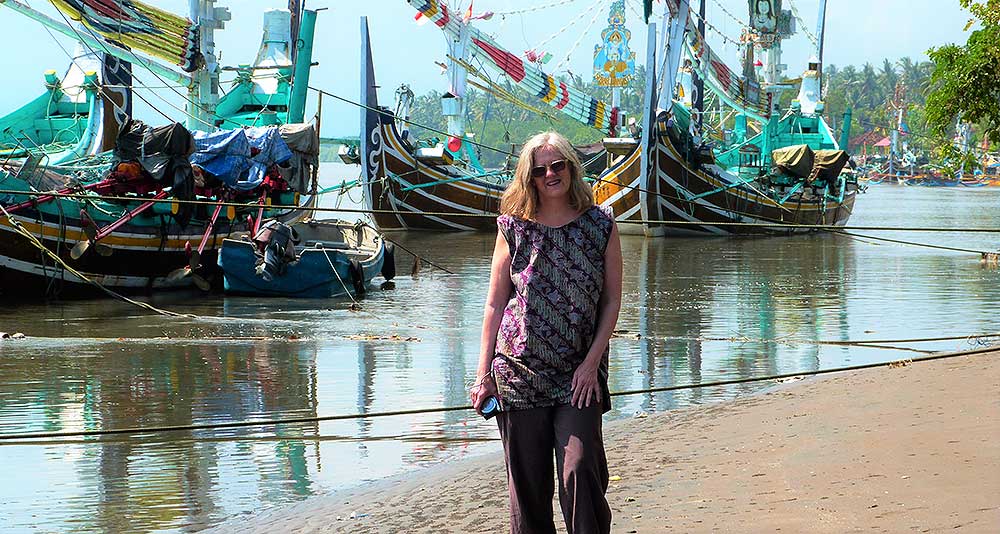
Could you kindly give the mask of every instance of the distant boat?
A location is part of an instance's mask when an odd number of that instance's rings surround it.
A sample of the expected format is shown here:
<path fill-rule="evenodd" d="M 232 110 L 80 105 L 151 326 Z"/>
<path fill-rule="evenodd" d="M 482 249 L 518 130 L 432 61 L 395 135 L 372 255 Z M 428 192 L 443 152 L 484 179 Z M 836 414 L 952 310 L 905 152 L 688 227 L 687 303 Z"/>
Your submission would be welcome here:
<path fill-rule="evenodd" d="M 959 183 L 963 186 L 968 187 L 983 187 L 989 185 L 989 181 L 981 177 L 975 178 L 965 178 L 961 179 Z"/>
<path fill-rule="evenodd" d="M 224 239 L 217 262 L 223 273 L 224 289 L 227 293 L 257 296 L 305 298 L 325 298 L 364 294 L 373 278 L 380 275 L 389 282 L 395 275 L 394 247 L 385 243 L 381 235 L 368 225 L 336 220 L 314 220 L 293 225 L 269 224 L 263 228 L 263 235 L 258 234 L 257 240 L 243 239 Z"/>

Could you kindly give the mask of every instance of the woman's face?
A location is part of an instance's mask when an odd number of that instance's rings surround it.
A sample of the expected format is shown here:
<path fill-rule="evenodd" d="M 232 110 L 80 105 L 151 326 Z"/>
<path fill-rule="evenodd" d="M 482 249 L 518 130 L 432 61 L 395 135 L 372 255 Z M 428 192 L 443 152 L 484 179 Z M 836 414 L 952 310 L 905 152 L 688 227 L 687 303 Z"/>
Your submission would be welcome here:
<path fill-rule="evenodd" d="M 556 148 L 550 145 L 544 145 L 534 152 L 530 178 L 539 194 L 539 200 L 543 202 L 554 200 L 564 200 L 568 199 L 571 178 L 570 163 Z"/>

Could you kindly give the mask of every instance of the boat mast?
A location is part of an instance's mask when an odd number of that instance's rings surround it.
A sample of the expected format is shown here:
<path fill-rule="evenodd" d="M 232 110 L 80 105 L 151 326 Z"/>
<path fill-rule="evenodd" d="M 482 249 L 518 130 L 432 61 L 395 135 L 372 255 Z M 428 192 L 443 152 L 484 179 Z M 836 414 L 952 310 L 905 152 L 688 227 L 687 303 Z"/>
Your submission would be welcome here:
<path fill-rule="evenodd" d="M 891 105 L 896 115 L 896 125 L 890 135 L 891 141 L 890 145 L 889 168 L 889 176 L 895 176 L 896 170 L 896 161 L 900 154 L 899 143 L 900 132 L 903 131 L 905 102 L 905 84 L 898 81 Z"/>
<path fill-rule="evenodd" d="M 960 161 L 961 163 L 958 173 L 959 180 L 964 179 L 966 157 L 968 153 L 971 142 L 971 128 L 970 124 L 959 117 L 956 129 L 956 145 L 962 156 Z"/>
<path fill-rule="evenodd" d="M 824 41 L 825 27 L 826 7 L 827 3 L 826 0 L 821 0 L 819 8 L 819 18 L 817 24 L 817 29 L 816 33 L 817 39 L 817 47 L 818 73 L 820 82 L 819 91 L 819 99 L 822 100 L 823 94 L 823 86 L 822 82 Z"/>
<path fill-rule="evenodd" d="M 193 73 L 189 89 L 187 126 L 189 130 L 212 131 L 215 126 L 214 117 L 219 98 L 219 83 L 220 71 L 215 52 L 214 31 L 223 29 L 226 21 L 231 20 L 231 14 L 227 7 L 218 8 L 214 6 L 216 0 L 189 0 L 190 17 L 199 29 L 199 44 L 201 53 L 204 58 L 204 65 Z"/>
<path fill-rule="evenodd" d="M 657 109 L 671 109 L 677 79 L 677 75 L 680 65 L 690 6 L 689 0 L 679 0 L 676 12 L 670 13 L 669 29 L 666 38 L 665 48 L 666 52 L 666 65 L 662 73 L 663 82 L 658 95 Z M 668 7 L 674 4 L 668 3 Z"/>
<path fill-rule="evenodd" d="M 441 97 L 443 115 L 447 118 L 447 132 L 452 139 L 464 140 L 466 131 L 465 126 L 466 107 L 467 71 L 458 62 L 468 62 L 471 41 L 470 32 L 470 24 L 467 20 L 460 23 L 461 31 L 457 37 L 452 37 L 445 33 L 448 49 L 448 56 L 446 65 L 449 82 L 449 91 Z M 451 15 L 461 20 L 462 15 L 457 12 Z M 446 9 L 443 3 L 440 8 Z"/>
<path fill-rule="evenodd" d="M 292 39 L 293 75 L 291 92 L 289 99 L 288 123 L 302 123 L 305 115 L 305 104 L 307 100 L 313 53 L 313 46 L 316 21 L 319 10 L 302 10 L 297 20 L 293 11 L 293 28 Z"/>
<path fill-rule="evenodd" d="M 781 0 L 749 0 L 750 26 L 755 35 L 754 44 L 764 52 L 764 58 L 763 79 L 768 101 L 767 117 L 773 116 L 777 113 L 781 92 L 792 87 L 781 84 L 781 79 L 787 66 L 781 63 L 782 55 L 781 42 L 783 37 L 790 36 L 794 31 L 790 12 L 782 12 Z M 780 20 L 786 20 L 789 24 L 787 28 L 780 28 Z"/>
<path fill-rule="evenodd" d="M 693 106 L 697 114 L 697 129 L 698 135 L 702 135 L 703 129 L 704 101 L 704 82 L 699 74 L 700 65 L 691 70 L 693 78 L 692 82 L 695 92 L 695 97 L 693 102 Z M 706 6 L 705 0 L 700 0 L 699 11 L 699 18 L 697 26 L 697 30 L 699 34 L 699 38 L 705 40 L 705 28 Z"/>

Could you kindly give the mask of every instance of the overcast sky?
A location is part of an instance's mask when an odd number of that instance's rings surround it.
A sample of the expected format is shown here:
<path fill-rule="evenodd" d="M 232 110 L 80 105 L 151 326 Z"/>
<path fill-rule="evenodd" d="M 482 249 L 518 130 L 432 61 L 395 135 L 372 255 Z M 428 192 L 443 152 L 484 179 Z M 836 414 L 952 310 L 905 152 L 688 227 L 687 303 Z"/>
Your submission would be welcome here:
<path fill-rule="evenodd" d="M 367 14 L 372 34 L 376 72 L 382 101 L 388 105 L 398 84 L 409 83 L 418 94 L 433 89 L 441 90 L 446 83 L 435 62 L 444 61 L 444 42 L 441 31 L 432 24 L 418 26 L 414 20 L 415 11 L 404 0 L 370 0 L 362 1 L 306 0 L 307 8 L 329 7 L 319 15 L 315 60 L 319 62 L 310 84 L 356 101 L 359 93 L 359 17 Z M 962 30 L 970 16 L 954 0 L 828 0 L 825 54 L 826 63 L 840 66 L 905 57 L 926 60 L 926 49 L 948 43 L 965 43 L 968 33 Z M 537 47 L 554 54 L 548 68 L 553 72 L 569 70 L 589 77 L 592 73 L 593 48 L 607 22 L 608 0 L 474 0 L 474 12 L 494 11 L 498 15 L 479 25 L 515 54 Z M 0 93 L 0 116 L 41 95 L 44 71 L 51 68 L 62 74 L 68 63 L 67 56 L 40 24 L 0 6 L 0 23 L 9 52 L 0 59 L 6 87 Z M 262 14 L 265 9 L 284 7 L 288 2 L 259 0 L 220 0 L 217 5 L 230 7 L 234 19 L 216 36 L 224 65 L 251 62 L 260 44 Z M 819 0 L 799 0 L 793 3 L 801 19 L 799 33 L 783 46 L 789 76 L 797 76 L 814 49 L 801 28 L 815 34 Z M 746 0 L 707 0 L 707 18 L 722 33 L 737 39 L 748 12 Z M 359 120 L 357 108 L 324 100 L 323 136 L 356 135 Z M 645 56 L 645 31 L 637 16 L 641 11 L 641 0 L 626 0 L 633 49 L 640 64 Z M 709 42 L 727 58 L 736 58 L 736 48 L 710 30 Z M 188 0 L 146 0 L 160 8 L 186 15 Z M 161 97 L 180 106 L 179 98 L 170 91 L 149 97 L 154 104 L 169 112 Z M 55 9 L 45 0 L 19 0 L 52 15 Z M 158 123 L 162 118 L 141 104 L 135 114 Z M 60 36 L 56 38 L 70 51 L 74 43 Z M 554 7 L 523 13 L 512 13 L 550 4 Z M 308 113 L 314 113 L 316 99 L 312 99 Z M 468 0 L 454 0 L 448 3 L 468 4 Z"/>

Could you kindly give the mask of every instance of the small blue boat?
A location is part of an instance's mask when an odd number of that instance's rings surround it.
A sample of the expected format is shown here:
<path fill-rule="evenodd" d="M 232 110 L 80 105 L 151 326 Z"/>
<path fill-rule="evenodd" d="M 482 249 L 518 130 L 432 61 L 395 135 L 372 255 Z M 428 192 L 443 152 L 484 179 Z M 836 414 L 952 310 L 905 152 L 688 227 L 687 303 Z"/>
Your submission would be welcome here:
<path fill-rule="evenodd" d="M 223 273 L 225 293 L 246 295 L 304 298 L 324 298 L 364 294 L 373 279 L 380 274 L 387 282 L 395 276 L 393 246 L 386 244 L 382 236 L 370 226 L 337 220 L 312 220 L 288 226 L 273 221 L 264 226 L 254 239 L 224 239 L 218 258 L 218 264 Z"/>

